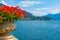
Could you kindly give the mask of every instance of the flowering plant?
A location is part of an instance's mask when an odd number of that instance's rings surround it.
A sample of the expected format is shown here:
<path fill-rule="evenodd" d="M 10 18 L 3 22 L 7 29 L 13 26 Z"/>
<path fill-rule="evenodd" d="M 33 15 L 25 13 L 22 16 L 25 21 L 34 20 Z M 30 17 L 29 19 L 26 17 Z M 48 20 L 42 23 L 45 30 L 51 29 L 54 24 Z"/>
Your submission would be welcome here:
<path fill-rule="evenodd" d="M 0 23 L 2 23 L 6 21 L 13 21 L 21 19 L 24 19 L 26 16 L 26 12 L 23 10 L 19 9 L 19 7 L 15 7 L 11 6 L 12 7 L 4 5 L 2 6 L 0 6 Z"/>

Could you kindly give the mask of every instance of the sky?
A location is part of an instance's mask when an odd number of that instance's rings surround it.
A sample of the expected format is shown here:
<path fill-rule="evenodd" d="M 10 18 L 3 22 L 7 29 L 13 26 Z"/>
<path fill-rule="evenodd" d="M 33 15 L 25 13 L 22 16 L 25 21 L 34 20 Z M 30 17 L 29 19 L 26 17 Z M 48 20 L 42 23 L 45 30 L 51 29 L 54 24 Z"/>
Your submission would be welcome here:
<path fill-rule="evenodd" d="M 19 8 L 23 9 L 21 10 L 26 10 L 26 11 L 31 13 L 35 16 L 42 16 L 50 14 L 55 14 L 60 13 L 60 0 L 0 0 L 0 2 L 4 3 L 5 5 L 14 6 L 19 6 Z"/>

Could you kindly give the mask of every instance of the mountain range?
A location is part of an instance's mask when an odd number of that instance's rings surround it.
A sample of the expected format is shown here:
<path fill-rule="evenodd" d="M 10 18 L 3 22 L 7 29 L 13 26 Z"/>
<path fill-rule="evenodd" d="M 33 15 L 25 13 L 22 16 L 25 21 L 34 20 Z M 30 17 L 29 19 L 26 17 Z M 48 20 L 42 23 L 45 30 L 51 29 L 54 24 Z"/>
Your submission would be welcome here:
<path fill-rule="evenodd" d="M 5 4 L 0 3 L 0 7 L 1 6 Z"/>
<path fill-rule="evenodd" d="M 60 13 L 52 14 L 50 14 L 42 16 L 33 16 L 31 13 L 27 12 L 27 18 L 31 20 L 60 20 Z"/>
<path fill-rule="evenodd" d="M 57 20 L 51 17 L 46 16 L 48 15 L 44 16 L 35 16 L 30 13 L 31 12 L 26 12 L 27 16 L 26 20 Z"/>
<path fill-rule="evenodd" d="M 57 20 L 60 20 L 60 13 L 56 13 L 58 14 L 51 14 L 45 15 L 48 17 L 53 18 Z"/>

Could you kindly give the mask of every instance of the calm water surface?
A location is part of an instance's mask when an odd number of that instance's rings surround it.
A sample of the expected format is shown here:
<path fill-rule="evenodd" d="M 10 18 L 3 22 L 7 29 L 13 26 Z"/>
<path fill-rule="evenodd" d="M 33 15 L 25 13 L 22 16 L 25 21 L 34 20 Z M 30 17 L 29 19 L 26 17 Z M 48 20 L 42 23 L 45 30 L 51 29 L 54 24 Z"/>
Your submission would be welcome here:
<path fill-rule="evenodd" d="M 17 28 L 16 29 L 15 31 L 10 34 L 12 34 L 20 40 L 60 40 L 60 21 L 16 21 L 15 23 Z"/>

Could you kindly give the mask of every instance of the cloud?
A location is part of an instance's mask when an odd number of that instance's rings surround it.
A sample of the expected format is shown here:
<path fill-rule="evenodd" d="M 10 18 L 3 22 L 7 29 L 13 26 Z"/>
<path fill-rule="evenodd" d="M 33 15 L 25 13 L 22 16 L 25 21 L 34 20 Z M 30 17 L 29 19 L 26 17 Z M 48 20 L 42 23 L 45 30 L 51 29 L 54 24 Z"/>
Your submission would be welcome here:
<path fill-rule="evenodd" d="M 35 8 L 34 10 L 30 10 L 27 12 L 31 12 L 33 15 L 37 16 L 41 16 L 49 14 L 56 14 L 60 12 L 60 9 L 56 8 Z"/>
<path fill-rule="evenodd" d="M 0 4 L 1 3 L 5 5 L 8 5 L 3 1 L 5 0 L 1 0 Z"/>
<path fill-rule="evenodd" d="M 24 7 L 27 7 L 32 6 L 38 4 L 43 4 L 45 2 L 33 1 L 21 1 L 19 4 Z"/>
<path fill-rule="evenodd" d="M 9 5 L 3 0 L 0 2 L 1 3 L 5 5 L 12 6 L 10 5 Z"/>
<path fill-rule="evenodd" d="M 60 13 L 60 9 L 51 9 L 50 12 L 51 14 L 55 14 Z"/>
<path fill-rule="evenodd" d="M 2 0 L 0 3 L 4 4 L 5 5 L 12 6 L 16 7 L 17 6 L 7 4 L 4 0 Z M 11 0 L 8 2 L 13 3 Z"/>

